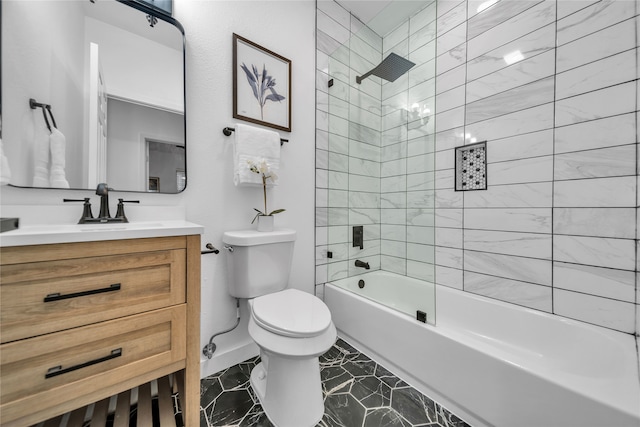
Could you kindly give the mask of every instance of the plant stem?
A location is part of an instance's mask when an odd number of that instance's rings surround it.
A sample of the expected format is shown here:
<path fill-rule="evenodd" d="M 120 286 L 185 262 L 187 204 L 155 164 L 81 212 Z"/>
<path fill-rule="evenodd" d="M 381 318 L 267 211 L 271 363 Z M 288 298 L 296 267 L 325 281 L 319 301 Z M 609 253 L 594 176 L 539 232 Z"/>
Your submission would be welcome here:
<path fill-rule="evenodd" d="M 266 184 L 266 178 L 264 174 L 262 174 L 263 187 L 264 199 L 264 214 L 265 216 L 268 215 L 267 207 L 267 203 Z"/>

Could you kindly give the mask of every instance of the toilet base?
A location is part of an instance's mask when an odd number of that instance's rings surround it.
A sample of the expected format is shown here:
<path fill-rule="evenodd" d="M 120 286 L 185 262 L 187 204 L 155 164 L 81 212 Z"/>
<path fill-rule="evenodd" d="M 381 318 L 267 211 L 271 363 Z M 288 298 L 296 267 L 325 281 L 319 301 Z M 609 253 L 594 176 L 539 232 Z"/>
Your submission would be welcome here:
<path fill-rule="evenodd" d="M 324 405 L 318 358 L 296 359 L 288 359 L 272 355 L 266 355 L 268 359 L 268 373 L 263 362 L 255 366 L 251 373 L 250 383 L 270 421 L 277 427 L 313 427 L 322 419 L 324 412 Z"/>

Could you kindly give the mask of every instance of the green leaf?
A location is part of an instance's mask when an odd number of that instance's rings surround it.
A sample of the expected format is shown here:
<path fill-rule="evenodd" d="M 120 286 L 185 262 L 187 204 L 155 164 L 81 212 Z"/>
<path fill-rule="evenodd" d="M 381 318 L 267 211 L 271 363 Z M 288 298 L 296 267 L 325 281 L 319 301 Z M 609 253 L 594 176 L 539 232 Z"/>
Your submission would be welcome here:
<path fill-rule="evenodd" d="M 268 215 L 270 216 L 275 214 L 280 213 L 285 211 L 285 209 L 278 209 L 273 211 Z"/>

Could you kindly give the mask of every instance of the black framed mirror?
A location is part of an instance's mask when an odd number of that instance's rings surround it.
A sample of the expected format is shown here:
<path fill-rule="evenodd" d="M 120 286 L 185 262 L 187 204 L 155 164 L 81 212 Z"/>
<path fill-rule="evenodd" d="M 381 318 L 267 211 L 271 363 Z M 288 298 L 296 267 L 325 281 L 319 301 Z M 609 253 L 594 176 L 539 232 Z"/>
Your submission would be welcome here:
<path fill-rule="evenodd" d="M 184 29 L 178 21 L 138 1 L 116 0 L 82 0 L 59 2 L 43 0 L 7 0 L 1 4 L 2 36 L 2 147 L 11 170 L 10 185 L 20 187 L 86 189 L 94 190 L 99 182 L 105 182 L 116 191 L 178 193 L 186 188 L 187 176 L 186 152 L 185 69 Z"/>

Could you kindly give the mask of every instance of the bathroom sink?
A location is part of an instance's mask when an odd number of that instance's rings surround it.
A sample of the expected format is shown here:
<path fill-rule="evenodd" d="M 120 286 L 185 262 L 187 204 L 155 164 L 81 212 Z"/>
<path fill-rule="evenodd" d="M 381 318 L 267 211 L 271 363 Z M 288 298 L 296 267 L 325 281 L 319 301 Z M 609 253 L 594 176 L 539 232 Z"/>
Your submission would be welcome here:
<path fill-rule="evenodd" d="M 134 230 L 159 228 L 163 228 L 163 223 L 158 222 L 150 223 L 111 223 L 102 225 L 96 224 L 80 224 L 76 226 L 83 232 L 97 232 L 106 231 L 129 230 Z"/>
<path fill-rule="evenodd" d="M 61 243 L 138 238 L 158 237 L 191 234 L 201 234 L 205 231 L 202 226 L 182 220 L 120 223 L 94 224 L 58 224 L 22 226 L 18 229 L 0 234 L 0 246 L 14 246 Z"/>

